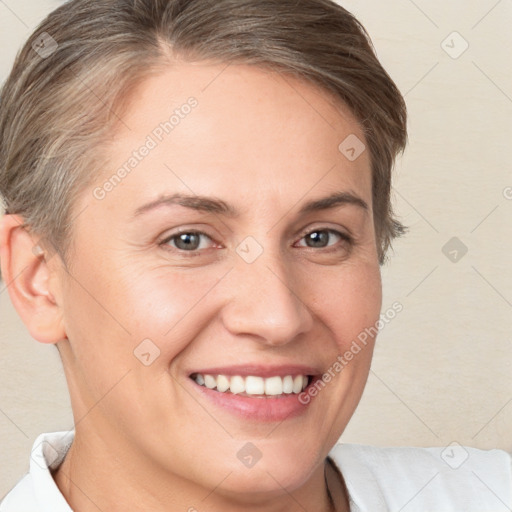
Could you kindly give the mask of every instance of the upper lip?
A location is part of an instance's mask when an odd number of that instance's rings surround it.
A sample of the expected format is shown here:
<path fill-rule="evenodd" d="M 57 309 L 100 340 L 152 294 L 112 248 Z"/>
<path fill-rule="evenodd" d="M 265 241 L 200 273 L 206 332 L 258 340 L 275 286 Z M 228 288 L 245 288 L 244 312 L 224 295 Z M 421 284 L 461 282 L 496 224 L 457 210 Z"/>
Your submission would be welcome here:
<path fill-rule="evenodd" d="M 258 376 L 263 377 L 282 376 L 293 375 L 291 376 L 302 375 L 314 376 L 322 372 L 316 368 L 309 366 L 293 364 L 294 365 L 273 365 L 247 364 L 225 367 L 214 367 L 199 369 L 189 372 L 189 375 L 199 374 L 206 375 L 244 376 Z"/>

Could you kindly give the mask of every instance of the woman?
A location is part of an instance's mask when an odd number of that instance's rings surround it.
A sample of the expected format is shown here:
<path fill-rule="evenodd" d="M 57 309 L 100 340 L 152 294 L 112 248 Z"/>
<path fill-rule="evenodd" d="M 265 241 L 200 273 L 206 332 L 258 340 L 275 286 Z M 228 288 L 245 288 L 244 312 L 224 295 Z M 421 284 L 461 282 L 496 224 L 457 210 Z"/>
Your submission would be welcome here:
<path fill-rule="evenodd" d="M 468 460 L 457 468 L 448 466 L 437 449 L 384 449 L 336 444 L 359 402 L 368 375 L 381 305 L 380 268 L 392 239 L 405 231 L 393 215 L 390 200 L 391 168 L 406 141 L 406 111 L 402 96 L 376 58 L 364 29 L 347 11 L 328 0 L 71 0 L 51 14 L 27 41 L 2 92 L 0 123 L 0 189 L 7 206 L 0 237 L 2 271 L 14 305 L 35 340 L 56 345 L 62 358 L 72 402 L 75 430 L 41 435 L 34 445 L 30 471 L 1 504 L 0 511 L 80 511 L 104 510 L 203 511 L 493 510 L 512 503 L 511 459 L 505 452 L 464 449 Z"/>

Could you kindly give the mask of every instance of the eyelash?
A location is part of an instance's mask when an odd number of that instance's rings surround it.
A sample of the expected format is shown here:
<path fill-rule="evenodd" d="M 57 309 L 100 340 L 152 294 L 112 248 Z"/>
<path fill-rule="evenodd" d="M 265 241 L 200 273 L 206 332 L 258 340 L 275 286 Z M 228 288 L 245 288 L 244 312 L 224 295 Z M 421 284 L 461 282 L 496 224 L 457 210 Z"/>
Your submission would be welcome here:
<path fill-rule="evenodd" d="M 177 233 L 175 233 L 167 237 L 158 244 L 166 250 L 176 252 L 177 252 L 186 257 L 191 257 L 200 256 L 203 250 L 199 249 L 195 249 L 189 251 L 170 246 L 169 243 L 184 234 L 193 235 L 201 235 L 209 239 L 213 242 L 215 241 L 210 236 L 203 232 L 195 230 L 184 230 Z M 314 233 L 325 232 L 331 233 L 339 236 L 341 240 L 349 244 L 350 248 L 354 243 L 353 238 L 347 234 L 331 228 L 317 228 L 303 234 L 300 239 L 301 240 Z M 339 249 L 332 246 L 328 246 L 324 247 L 318 248 L 319 251 L 326 252 L 331 252 L 336 251 Z M 307 249 L 316 249 L 313 247 L 301 246 Z"/>

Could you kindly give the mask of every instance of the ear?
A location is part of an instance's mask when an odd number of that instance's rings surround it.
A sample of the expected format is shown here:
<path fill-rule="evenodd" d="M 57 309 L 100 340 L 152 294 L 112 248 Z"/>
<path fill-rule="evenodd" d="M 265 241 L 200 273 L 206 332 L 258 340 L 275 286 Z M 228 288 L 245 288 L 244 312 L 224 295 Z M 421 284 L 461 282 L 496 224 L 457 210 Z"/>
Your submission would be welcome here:
<path fill-rule="evenodd" d="M 55 292 L 58 285 L 58 277 L 48 264 L 50 254 L 41 247 L 38 242 L 23 224 L 23 218 L 18 215 L 4 215 L 0 222 L 0 259 L 2 276 L 13 304 L 19 315 L 33 338 L 42 343 L 55 343 L 67 337 L 63 325 L 61 309 L 55 296 Z"/>

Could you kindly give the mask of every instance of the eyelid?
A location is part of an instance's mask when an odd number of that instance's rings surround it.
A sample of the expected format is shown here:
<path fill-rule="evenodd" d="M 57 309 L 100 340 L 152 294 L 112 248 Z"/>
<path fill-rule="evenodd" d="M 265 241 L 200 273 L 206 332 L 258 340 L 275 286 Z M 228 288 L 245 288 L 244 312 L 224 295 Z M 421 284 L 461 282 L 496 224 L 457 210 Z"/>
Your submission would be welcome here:
<path fill-rule="evenodd" d="M 351 235 L 341 230 L 327 227 L 318 227 L 308 230 L 301 235 L 298 242 L 302 241 L 305 237 L 312 233 L 319 232 L 324 232 L 322 231 L 333 233 L 340 237 L 341 241 L 353 245 L 355 241 Z M 309 247 L 305 245 L 300 247 L 302 247 L 316 251 L 325 251 L 336 250 L 338 244 L 334 244 L 319 248 Z"/>
<path fill-rule="evenodd" d="M 348 229 L 344 229 L 340 227 L 331 227 L 324 224 L 319 224 L 321 225 L 306 228 L 299 233 L 299 240 L 306 236 L 312 233 L 319 231 L 324 231 L 333 232 L 339 235 L 344 239 L 348 241 L 353 241 L 354 237 Z"/>
<path fill-rule="evenodd" d="M 178 230 L 165 236 L 159 241 L 158 240 L 158 245 L 166 245 L 172 240 L 178 237 L 183 234 L 191 234 L 200 235 L 207 238 L 215 245 L 219 245 L 217 241 L 210 235 L 208 233 L 197 228 L 179 228 Z M 176 248 L 172 248 L 182 253 L 187 252 L 191 253 L 198 252 L 198 250 L 192 251 L 184 251 Z"/>

